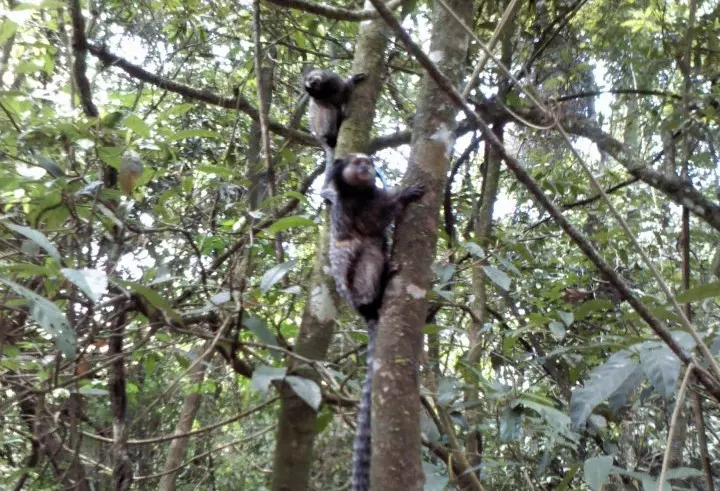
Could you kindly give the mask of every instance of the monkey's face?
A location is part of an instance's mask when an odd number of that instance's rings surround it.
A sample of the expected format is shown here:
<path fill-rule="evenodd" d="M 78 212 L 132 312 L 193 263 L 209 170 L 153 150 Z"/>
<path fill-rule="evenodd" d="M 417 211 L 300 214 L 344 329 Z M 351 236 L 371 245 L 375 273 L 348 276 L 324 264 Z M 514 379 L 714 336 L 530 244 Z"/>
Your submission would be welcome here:
<path fill-rule="evenodd" d="M 314 69 L 309 72 L 304 78 L 304 84 L 306 89 L 310 92 L 320 90 L 323 83 L 325 79 L 325 75 L 322 70 Z"/>
<path fill-rule="evenodd" d="M 342 178 L 345 183 L 354 188 L 367 188 L 374 187 L 375 183 L 376 172 L 371 158 L 363 154 L 352 154 L 347 157 L 342 171 Z"/>

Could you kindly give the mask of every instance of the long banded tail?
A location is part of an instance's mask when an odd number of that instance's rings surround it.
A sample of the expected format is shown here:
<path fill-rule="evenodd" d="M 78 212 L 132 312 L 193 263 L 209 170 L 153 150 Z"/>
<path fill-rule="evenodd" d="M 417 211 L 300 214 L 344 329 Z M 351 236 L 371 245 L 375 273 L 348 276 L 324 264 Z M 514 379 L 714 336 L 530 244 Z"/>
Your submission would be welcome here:
<path fill-rule="evenodd" d="M 359 403 L 355 438 L 353 448 L 352 470 L 351 491 L 368 491 L 370 487 L 371 436 L 372 379 L 374 370 L 375 344 L 377 320 L 368 320 L 367 325 L 369 341 L 367 351 L 367 373 L 363 384 Z"/>

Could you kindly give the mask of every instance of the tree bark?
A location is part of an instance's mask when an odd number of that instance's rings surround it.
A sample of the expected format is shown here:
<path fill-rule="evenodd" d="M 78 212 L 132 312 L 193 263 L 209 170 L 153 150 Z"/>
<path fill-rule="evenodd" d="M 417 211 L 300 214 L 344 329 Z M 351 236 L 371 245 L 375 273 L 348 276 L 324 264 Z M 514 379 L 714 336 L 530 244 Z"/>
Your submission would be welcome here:
<path fill-rule="evenodd" d="M 185 456 L 189 442 L 189 437 L 183 437 L 172 440 L 169 448 L 164 467 L 164 474 L 161 479 L 158 488 L 161 491 L 174 491 L 176 488 L 176 480 L 179 470 L 174 470 L 181 465 Z M 192 392 L 185 397 L 178 422 L 176 426 L 174 434 L 177 435 L 184 434 L 191 430 L 196 415 L 202 401 L 202 396 L 200 392 L 196 390 L 192 390 Z M 213 352 L 211 351 L 204 360 L 193 367 L 188 374 L 189 379 L 191 383 L 199 385 L 203 382 L 208 365 L 212 357 Z M 205 353 L 209 349 L 211 342 L 209 339 L 201 349 L 200 353 Z"/>
<path fill-rule="evenodd" d="M 438 233 L 439 213 L 446 176 L 454 142 L 457 108 L 429 77 L 425 75 L 421 87 L 413 133 L 412 146 L 407 178 L 407 182 L 422 182 L 427 192 L 419 205 L 411 205 L 404 218 L 397 221 L 394 242 L 394 260 L 401 268 L 388 287 L 380 316 L 373 396 L 374 414 L 372 436 L 374 444 L 371 468 L 371 488 L 377 490 L 423 490 L 424 477 L 421 465 L 420 408 L 418 371 L 422 346 L 422 326 L 426 315 L 430 270 L 434 257 Z M 468 46 L 468 36 L 439 3 L 434 2 L 430 52 L 439 61 L 440 69 L 454 81 L 459 81 Z M 472 22 L 473 2 L 465 0 L 451 0 L 446 3 L 467 23 Z"/>
<path fill-rule="evenodd" d="M 338 138 L 336 156 L 368 150 L 376 102 L 379 96 L 385 62 L 384 53 L 387 45 L 388 31 L 381 19 L 363 23 L 358 36 L 351 73 L 367 72 L 368 78 L 358 85 L 350 100 L 348 118 L 344 120 Z M 317 413 L 303 401 L 289 388 L 285 386 L 281 390 L 281 405 L 273 468 L 272 491 L 303 491 L 308 488 Z M 308 358 L 321 360 L 325 358 L 330 342 L 339 302 L 333 279 L 329 274 L 327 225 L 324 225 L 319 235 L 311 286 L 295 348 L 297 354 Z M 316 380 L 314 370 L 291 361 L 289 372 Z M 366 8 L 372 8 L 371 4 L 366 2 Z"/>

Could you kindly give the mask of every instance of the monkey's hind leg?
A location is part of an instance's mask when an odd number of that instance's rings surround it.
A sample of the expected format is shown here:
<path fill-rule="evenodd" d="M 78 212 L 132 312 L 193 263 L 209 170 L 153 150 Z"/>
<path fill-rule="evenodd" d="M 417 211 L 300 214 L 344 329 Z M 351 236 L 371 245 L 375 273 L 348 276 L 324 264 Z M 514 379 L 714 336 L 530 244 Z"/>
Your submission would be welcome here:
<path fill-rule="evenodd" d="M 350 285 L 354 307 L 366 320 L 370 318 L 377 319 L 377 312 L 382 293 L 384 277 L 386 273 L 386 259 L 381 249 L 370 245 L 366 245 L 359 251 L 354 263 L 349 268 L 351 276 Z"/>

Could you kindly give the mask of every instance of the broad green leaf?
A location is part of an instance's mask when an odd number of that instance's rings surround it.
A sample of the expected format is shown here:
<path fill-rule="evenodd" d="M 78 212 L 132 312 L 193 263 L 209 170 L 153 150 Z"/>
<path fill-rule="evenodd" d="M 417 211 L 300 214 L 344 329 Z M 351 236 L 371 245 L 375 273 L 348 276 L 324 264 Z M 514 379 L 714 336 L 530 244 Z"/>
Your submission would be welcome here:
<path fill-rule="evenodd" d="M 141 118 L 134 114 L 130 114 L 125 118 L 124 123 L 127 128 L 131 130 L 138 135 L 144 137 L 149 137 L 151 133 L 150 128 Z"/>
<path fill-rule="evenodd" d="M 658 342 L 653 342 L 646 345 L 639 351 L 640 365 L 644 372 L 655 389 L 667 400 L 673 399 L 679 376 L 681 363 L 679 359 L 664 343 Z"/>
<path fill-rule="evenodd" d="M 599 491 L 609 476 L 613 463 L 613 456 L 599 456 L 587 459 L 584 464 L 584 477 L 589 486 L 595 491 Z"/>
<path fill-rule="evenodd" d="M 334 414 L 326 405 L 320 412 L 316 418 L 315 431 L 316 434 L 320 434 L 324 432 L 328 427 L 334 418 Z"/>
<path fill-rule="evenodd" d="M 630 394 L 646 379 L 646 375 L 640 366 L 638 366 L 632 373 L 608 399 L 609 409 L 616 414 L 628 403 Z"/>
<path fill-rule="evenodd" d="M 65 277 L 71 281 L 77 286 L 94 302 L 98 302 L 107 289 L 108 283 L 107 275 L 102 271 L 98 269 L 83 269 L 79 270 L 67 268 L 63 268 L 61 271 Z"/>
<path fill-rule="evenodd" d="M 322 394 L 319 385 L 314 381 L 307 378 L 292 375 L 285 377 L 286 381 L 297 395 L 312 408 L 317 411 L 322 400 Z"/>
<path fill-rule="evenodd" d="M 507 443 L 514 442 L 520 439 L 522 433 L 523 411 L 518 405 L 514 408 L 507 408 L 500 414 L 500 437 L 501 441 Z"/>
<path fill-rule="evenodd" d="M 71 360 L 75 358 L 76 348 L 76 339 L 75 334 L 69 325 L 64 315 L 54 303 L 47 299 L 26 288 L 11 281 L 0 278 L 0 282 L 4 283 L 26 300 L 30 314 L 46 333 L 54 340 L 57 347 L 63 354 L 65 358 Z"/>
<path fill-rule="evenodd" d="M 683 292 L 676 296 L 676 300 L 680 303 L 685 303 L 694 302 L 714 297 L 720 297 L 720 282 L 714 282 L 701 285 L 691 288 Z"/>
<path fill-rule="evenodd" d="M 257 337 L 259 341 L 267 345 L 276 346 L 278 345 L 275 334 L 271 332 L 264 320 L 256 316 L 247 313 L 243 318 L 242 323 L 248 329 Z"/>
<path fill-rule="evenodd" d="M 278 220 L 268 227 L 267 232 L 269 234 L 273 234 L 284 231 L 290 228 L 297 227 L 314 227 L 316 224 L 312 220 L 305 217 L 297 216 L 291 216 L 289 217 L 285 217 Z"/>
<path fill-rule="evenodd" d="M 283 379 L 286 374 L 287 368 L 281 367 L 259 366 L 253 371 L 252 380 L 252 387 L 264 394 L 267 393 L 270 384 L 274 381 Z"/>
<path fill-rule="evenodd" d="M 25 226 L 17 225 L 11 222 L 3 221 L 4 225 L 8 228 L 26 237 L 42 248 L 52 257 L 59 262 L 62 262 L 59 251 L 57 249 L 47 238 L 44 234 L 34 229 Z"/>
<path fill-rule="evenodd" d="M 566 327 L 570 327 L 574 321 L 574 317 L 572 313 L 563 311 L 558 311 L 557 313 L 559 317 L 562 321 Z"/>
<path fill-rule="evenodd" d="M 287 262 L 275 265 L 264 274 L 261 280 L 260 285 L 261 291 L 266 292 L 269 290 L 287 274 L 291 269 L 295 267 L 296 262 L 293 260 Z"/>
<path fill-rule="evenodd" d="M 549 323 L 549 328 L 552 334 L 555 339 L 560 340 L 564 339 L 566 332 L 565 325 L 561 322 L 554 321 Z"/>
<path fill-rule="evenodd" d="M 504 290 L 509 290 L 511 281 L 507 274 L 501 270 L 495 267 L 491 266 L 482 266 L 485 273 L 491 281 Z"/>
<path fill-rule="evenodd" d="M 30 263 L 17 262 L 15 263 L 4 265 L 0 265 L 0 270 L 7 271 L 11 271 L 17 273 L 17 276 L 23 277 L 40 276 L 52 277 L 56 275 L 56 271 L 48 267 L 43 266 Z"/>
<path fill-rule="evenodd" d="M 52 177 L 57 178 L 62 177 L 66 175 L 63 169 L 53 160 L 41 154 L 34 155 L 34 159 L 37 164 L 48 172 Z"/>
<path fill-rule="evenodd" d="M 612 355 L 606 363 L 594 369 L 590 374 L 583 387 L 578 388 L 573 391 L 571 399 L 570 414 L 574 427 L 583 427 L 587 419 L 595 407 L 615 393 L 632 374 L 638 366 L 628 351 L 621 351 Z"/>
<path fill-rule="evenodd" d="M 182 323 L 182 318 L 179 313 L 172 308 L 172 306 L 168 300 L 160 294 L 149 287 L 132 282 L 121 280 L 116 278 L 112 278 L 111 281 L 122 287 L 132 291 L 142 296 L 155 307 L 162 310 L 173 319 L 181 323 Z"/>
<path fill-rule="evenodd" d="M 480 259 L 485 258 L 485 253 L 482 247 L 477 244 L 473 242 L 464 242 L 463 246 L 470 254 Z"/>
<path fill-rule="evenodd" d="M 0 25 L 0 44 L 4 44 L 8 40 L 16 33 L 19 26 L 18 24 L 6 18 L 2 22 Z"/>

